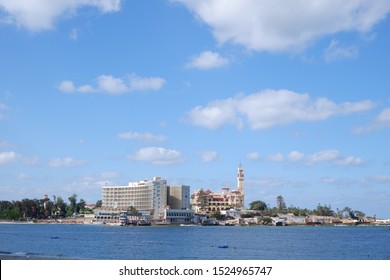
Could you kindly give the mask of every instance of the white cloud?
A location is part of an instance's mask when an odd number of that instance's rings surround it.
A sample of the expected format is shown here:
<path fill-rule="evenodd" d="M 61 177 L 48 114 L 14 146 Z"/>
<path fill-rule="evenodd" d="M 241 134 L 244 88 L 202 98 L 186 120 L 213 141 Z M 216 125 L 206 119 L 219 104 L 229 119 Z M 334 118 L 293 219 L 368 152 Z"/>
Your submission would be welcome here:
<path fill-rule="evenodd" d="M 198 106 L 191 110 L 188 114 L 188 118 L 191 123 L 196 125 L 205 127 L 209 129 L 216 129 L 225 124 L 226 123 L 237 123 L 237 112 L 236 105 L 237 101 L 231 98 L 226 100 L 219 100 L 211 102 L 205 107 Z"/>
<path fill-rule="evenodd" d="M 377 116 L 374 119 L 371 123 L 365 126 L 355 128 L 353 131 L 356 133 L 360 134 L 361 133 L 365 133 L 369 132 L 383 129 L 390 128 L 390 108 L 386 108 Z"/>
<path fill-rule="evenodd" d="M 363 159 L 359 157 L 349 156 L 347 156 L 347 157 L 339 159 L 335 161 L 335 164 L 339 165 L 348 166 L 360 166 L 364 164 L 365 163 Z"/>
<path fill-rule="evenodd" d="M 293 151 L 291 152 L 290 152 L 288 156 L 288 160 L 292 162 L 296 162 L 301 160 L 303 159 L 305 155 L 302 153 L 298 151 Z"/>
<path fill-rule="evenodd" d="M 301 152 L 295 150 L 291 152 L 286 156 L 281 153 L 277 153 L 273 155 L 267 157 L 268 160 L 276 162 L 284 162 L 286 158 L 292 163 L 305 162 L 307 165 L 312 166 L 318 164 L 325 163 L 329 163 L 333 165 L 340 166 L 361 166 L 365 164 L 365 162 L 362 158 L 353 156 L 343 156 L 338 150 L 334 149 L 323 150 L 319 151 L 307 156 Z M 248 155 L 253 156 L 253 159 L 257 159 L 258 153 L 251 153 L 246 156 L 251 159 Z"/>
<path fill-rule="evenodd" d="M 133 132 L 129 131 L 131 132 L 121 133 L 116 136 L 121 139 L 133 140 L 151 142 L 161 142 L 166 140 L 167 138 L 166 136 L 160 135 L 154 135 L 150 133 L 146 132 L 146 133 Z"/>
<path fill-rule="evenodd" d="M 14 151 L 11 151 L 7 152 L 0 152 L 0 165 L 6 164 L 17 161 L 21 156 L 14 152 Z"/>
<path fill-rule="evenodd" d="M 205 51 L 200 54 L 199 55 L 194 57 L 187 63 L 187 67 L 190 68 L 207 69 L 218 68 L 226 65 L 229 64 L 229 60 L 226 58 L 222 57 L 219 53 L 209 51 Z"/>
<path fill-rule="evenodd" d="M 65 92 L 73 92 L 77 91 L 75 86 L 73 82 L 68 80 L 66 80 L 62 81 L 58 86 L 58 89 Z"/>
<path fill-rule="evenodd" d="M 77 160 L 70 157 L 67 157 L 63 158 L 59 158 L 53 159 L 49 162 L 49 166 L 54 167 L 76 167 L 85 165 L 85 161 L 81 160 Z"/>
<path fill-rule="evenodd" d="M 75 86 L 73 81 L 65 80 L 60 83 L 57 88 L 63 92 L 74 93 L 92 93 L 97 92 L 106 93 L 114 95 L 137 91 L 158 90 L 167 82 L 165 80 L 159 77 L 140 77 L 135 74 L 131 74 L 128 78 L 121 78 L 115 77 L 111 75 L 101 75 L 96 78 L 96 85 L 95 87 L 91 85 L 87 84 L 80 86 Z"/>
<path fill-rule="evenodd" d="M 128 156 L 129 159 L 133 160 L 146 162 L 157 165 L 164 165 L 180 163 L 180 162 L 184 161 L 184 159 L 182 155 L 179 151 L 166 149 L 165 148 L 157 147 L 147 147 L 138 150 L 132 155 Z"/>
<path fill-rule="evenodd" d="M 284 157 L 281 153 L 277 153 L 277 154 L 269 156 L 268 159 L 268 160 L 276 162 L 280 162 L 284 161 Z"/>
<path fill-rule="evenodd" d="M 330 161 L 334 161 L 340 158 L 341 155 L 339 151 L 331 149 L 327 150 L 324 150 L 320 151 L 308 156 L 307 161 L 308 159 L 308 163 L 313 164 L 317 163 Z"/>
<path fill-rule="evenodd" d="M 158 90 L 163 86 L 165 85 L 166 81 L 163 79 L 159 77 L 154 77 L 146 78 L 140 77 L 134 74 L 133 73 L 130 77 L 130 90 L 133 91 L 141 91 L 154 90 Z"/>
<path fill-rule="evenodd" d="M 357 47 L 353 46 L 341 46 L 338 40 L 332 40 L 330 44 L 326 50 L 325 49 L 324 55 L 325 61 L 329 63 L 337 60 L 348 59 L 352 59 L 357 57 L 359 52 L 358 51 Z"/>
<path fill-rule="evenodd" d="M 76 14 L 77 9 L 88 6 L 96 8 L 103 13 L 118 12 L 120 9 L 121 0 L 41 0 L 0 0 L 0 22 L 12 24 L 23 27 L 32 31 L 38 31 L 52 29 L 56 19 L 66 16 L 68 17 Z"/>
<path fill-rule="evenodd" d="M 77 87 L 74 85 L 73 81 L 68 80 L 64 80 L 58 85 L 58 89 L 64 92 L 73 93 L 77 92 L 80 93 L 89 93 L 97 91 L 91 86 L 89 85 L 84 85 Z"/>
<path fill-rule="evenodd" d="M 318 0 L 314 1 L 302 0 L 291 1 L 277 0 L 270 1 L 260 0 L 170 0 L 174 2 L 178 2 L 184 4 L 200 20 L 206 23 L 219 43 L 225 43 L 230 42 L 241 45 L 251 50 L 262 51 L 295 51 L 305 49 L 315 40 L 322 37 L 340 32 L 369 32 L 373 26 L 385 18 L 390 10 L 390 2 L 386 0 L 352 0 L 348 1 L 338 0 Z"/>
<path fill-rule="evenodd" d="M 122 79 L 114 77 L 110 75 L 102 75 L 97 78 L 98 90 L 102 92 L 106 92 L 110 94 L 119 94 L 124 93 L 129 91 L 129 89 L 125 82 Z"/>
<path fill-rule="evenodd" d="M 258 160 L 262 157 L 261 156 L 258 152 L 249 152 L 251 153 L 247 153 L 246 157 L 251 160 Z"/>
<path fill-rule="evenodd" d="M 373 102 L 366 100 L 358 102 L 347 102 L 338 104 L 325 98 L 319 98 L 313 101 L 308 94 L 302 94 L 287 90 L 274 90 L 268 89 L 261 92 L 246 96 L 242 95 L 234 98 L 212 101 L 205 107 L 198 106 L 191 110 L 187 115 L 189 122 L 195 125 L 202 126 L 211 129 L 216 129 L 227 123 L 235 124 L 237 127 L 241 127 L 245 119 L 253 130 L 267 129 L 276 126 L 285 125 L 297 122 L 309 122 L 326 120 L 334 116 L 343 115 L 361 112 L 369 110 L 374 106 Z"/>
<path fill-rule="evenodd" d="M 203 162 L 212 162 L 220 160 L 220 158 L 217 153 L 216 151 L 203 151 L 198 154 Z"/>
<path fill-rule="evenodd" d="M 353 156 L 349 156 L 345 157 L 337 150 L 333 149 L 327 149 L 329 150 L 325 150 L 319 151 L 307 157 L 307 164 L 312 165 L 321 163 L 325 162 L 329 162 L 335 165 L 348 166 L 360 166 L 364 164 L 365 162 L 362 158 Z"/>

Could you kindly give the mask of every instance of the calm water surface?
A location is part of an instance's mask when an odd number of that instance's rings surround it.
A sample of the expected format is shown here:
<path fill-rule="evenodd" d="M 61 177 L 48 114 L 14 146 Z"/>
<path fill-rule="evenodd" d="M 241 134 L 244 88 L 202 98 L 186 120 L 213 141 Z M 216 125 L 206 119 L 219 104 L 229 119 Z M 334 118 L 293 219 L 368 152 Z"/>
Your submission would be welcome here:
<path fill-rule="evenodd" d="M 140 227 L 119 227 L 96 225 L 46 225 L 0 224 L 0 254 L 12 254 L 53 258 L 92 259 L 154 259 L 158 260 L 191 259 L 199 259 L 203 260 L 212 259 L 234 259 L 238 260 L 253 259 L 286 260 L 308 260 L 312 259 L 331 260 L 345 259 L 350 260 L 390 260 L 390 232 L 389 227 L 361 226 L 350 227 L 310 226 L 270 227 L 263 226 L 245 227 L 174 227 L 162 226 Z M 218 248 L 226 244 L 227 248 Z"/>

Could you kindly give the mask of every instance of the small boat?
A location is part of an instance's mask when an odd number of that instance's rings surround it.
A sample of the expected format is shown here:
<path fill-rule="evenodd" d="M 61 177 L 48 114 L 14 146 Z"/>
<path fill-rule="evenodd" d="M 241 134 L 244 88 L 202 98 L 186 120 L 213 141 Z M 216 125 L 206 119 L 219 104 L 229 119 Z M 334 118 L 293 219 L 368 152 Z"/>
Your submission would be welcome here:
<path fill-rule="evenodd" d="M 150 221 L 142 220 L 138 220 L 136 225 L 139 226 L 150 226 L 151 224 L 151 222 Z"/>

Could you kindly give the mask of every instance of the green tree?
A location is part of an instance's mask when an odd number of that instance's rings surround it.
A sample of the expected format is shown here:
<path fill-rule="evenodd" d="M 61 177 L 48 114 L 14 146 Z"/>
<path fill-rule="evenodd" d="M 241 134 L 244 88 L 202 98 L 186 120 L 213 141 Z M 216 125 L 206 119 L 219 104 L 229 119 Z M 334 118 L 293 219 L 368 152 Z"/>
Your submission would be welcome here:
<path fill-rule="evenodd" d="M 102 200 L 98 200 L 95 204 L 94 208 L 98 208 L 102 207 Z"/>
<path fill-rule="evenodd" d="M 55 201 L 54 203 L 55 215 L 57 217 L 65 217 L 66 215 L 67 204 L 64 201 L 60 195 Z"/>
<path fill-rule="evenodd" d="M 77 214 L 77 194 L 74 193 L 73 195 L 68 198 L 69 202 L 69 204 L 67 208 L 67 216 L 72 216 L 76 214 Z"/>
<path fill-rule="evenodd" d="M 313 211 L 315 215 L 324 216 L 334 216 L 334 211 L 332 210 L 330 205 L 324 205 L 318 204 L 317 208 Z"/>
<path fill-rule="evenodd" d="M 79 213 L 83 213 L 85 212 L 85 208 L 86 202 L 84 199 L 79 199 L 81 200 L 77 203 L 76 212 Z"/>
<path fill-rule="evenodd" d="M 221 214 L 221 213 L 219 210 L 215 212 L 212 214 L 212 217 L 216 218 L 218 220 L 224 220 L 226 219 L 226 215 Z"/>
<path fill-rule="evenodd" d="M 359 217 L 365 217 L 365 213 L 361 212 L 363 211 L 356 210 L 354 211 L 356 216 Z"/>
<path fill-rule="evenodd" d="M 283 196 L 279 195 L 278 197 L 277 195 L 276 202 L 277 208 L 281 211 L 285 209 L 286 209 L 286 204 L 284 199 Z"/>
<path fill-rule="evenodd" d="M 260 200 L 256 200 L 256 201 L 251 202 L 249 205 L 250 210 L 254 210 L 263 211 L 267 209 L 267 204 L 264 202 Z"/>
<path fill-rule="evenodd" d="M 134 206 L 130 206 L 128 209 L 129 214 L 132 216 L 141 216 L 141 214 Z"/>
<path fill-rule="evenodd" d="M 265 225 L 271 225 L 273 222 L 272 218 L 268 217 L 263 217 L 261 221 L 262 224 Z"/>

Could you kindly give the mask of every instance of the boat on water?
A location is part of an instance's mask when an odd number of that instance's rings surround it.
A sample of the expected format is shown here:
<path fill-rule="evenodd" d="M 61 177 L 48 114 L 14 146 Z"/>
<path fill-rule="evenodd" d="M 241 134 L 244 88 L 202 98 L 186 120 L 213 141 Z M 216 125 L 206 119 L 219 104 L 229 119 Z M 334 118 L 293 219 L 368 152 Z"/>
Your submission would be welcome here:
<path fill-rule="evenodd" d="M 139 226 L 151 226 L 151 222 L 146 220 L 140 220 L 138 221 L 137 221 L 136 225 Z"/>
<path fill-rule="evenodd" d="M 219 224 L 216 220 L 208 219 L 210 220 L 206 220 L 202 221 L 201 225 L 204 226 L 218 226 Z"/>

